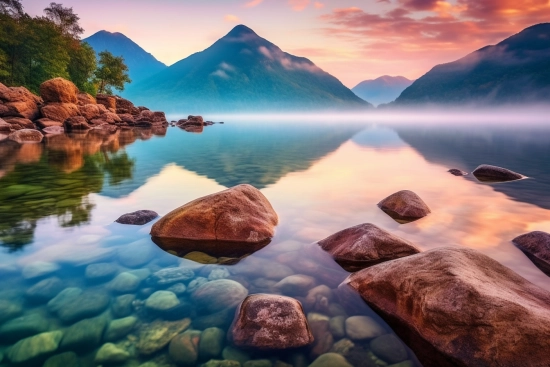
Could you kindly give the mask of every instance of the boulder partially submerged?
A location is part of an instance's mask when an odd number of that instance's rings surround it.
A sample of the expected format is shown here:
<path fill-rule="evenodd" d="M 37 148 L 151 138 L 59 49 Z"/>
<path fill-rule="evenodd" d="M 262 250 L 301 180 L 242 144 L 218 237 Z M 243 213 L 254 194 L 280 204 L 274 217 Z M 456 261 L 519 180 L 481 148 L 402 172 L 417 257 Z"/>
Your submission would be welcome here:
<path fill-rule="evenodd" d="M 14 132 L 9 135 L 9 139 L 16 142 L 20 144 L 29 143 L 40 143 L 43 138 L 43 134 L 36 130 L 30 129 L 23 129 Z"/>
<path fill-rule="evenodd" d="M 347 271 L 356 271 L 383 262 L 399 258 L 416 254 L 420 252 L 413 244 L 401 238 L 381 229 L 373 224 L 365 223 L 338 232 L 318 242 L 318 245 L 327 252 Z"/>
<path fill-rule="evenodd" d="M 460 367 L 519 366 L 542 367 L 550 364 L 550 292 L 541 289 L 489 257 L 471 249 L 444 247 L 415 255 L 379 264 L 351 275 L 341 286 L 343 292 L 349 286 L 356 290 L 369 305 L 382 316 L 415 353 L 425 367 Z"/>
<path fill-rule="evenodd" d="M 239 347 L 250 347 L 265 350 L 279 350 L 306 346 L 313 343 L 313 337 L 300 302 L 292 298 L 277 295 L 258 294 L 249 296 L 242 302 L 230 331 L 230 336 L 234 344 Z"/>
<path fill-rule="evenodd" d="M 512 242 L 543 272 L 550 277 L 550 234 L 542 231 L 534 231 L 514 238 Z"/>
<path fill-rule="evenodd" d="M 468 173 L 459 169 L 452 169 L 448 170 L 448 172 L 455 176 L 464 176 L 468 175 Z"/>
<path fill-rule="evenodd" d="M 154 224 L 151 230 L 153 241 L 166 250 L 172 250 L 181 255 L 194 251 L 200 251 L 219 256 L 241 256 L 246 253 L 251 253 L 268 244 L 274 235 L 275 227 L 278 223 L 278 216 L 269 202 L 261 192 L 252 186 L 248 185 L 239 185 L 232 188 L 194 200 L 167 214 Z"/>
<path fill-rule="evenodd" d="M 378 203 L 378 207 L 395 220 L 400 223 L 408 223 L 423 218 L 432 212 L 422 199 L 414 192 L 407 190 L 403 190 L 389 196 Z"/>
<path fill-rule="evenodd" d="M 473 171 L 473 175 L 481 182 L 505 182 L 519 180 L 525 178 L 525 176 L 510 170 L 501 167 L 483 164 L 479 166 Z"/>
<path fill-rule="evenodd" d="M 134 212 L 125 214 L 120 217 L 116 220 L 117 223 L 131 225 L 143 225 L 148 223 L 158 217 L 158 215 L 156 212 L 149 210 L 141 210 Z"/>

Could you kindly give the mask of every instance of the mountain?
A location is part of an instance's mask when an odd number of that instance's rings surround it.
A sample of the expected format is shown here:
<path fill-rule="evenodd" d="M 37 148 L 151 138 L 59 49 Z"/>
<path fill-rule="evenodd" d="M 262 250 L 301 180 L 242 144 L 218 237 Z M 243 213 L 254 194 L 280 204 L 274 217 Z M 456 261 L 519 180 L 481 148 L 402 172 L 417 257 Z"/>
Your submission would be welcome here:
<path fill-rule="evenodd" d="M 392 102 L 408 87 L 413 83 L 413 81 L 401 76 L 394 77 L 385 75 L 375 79 L 363 81 L 353 88 L 352 91 L 359 97 L 376 105 Z"/>
<path fill-rule="evenodd" d="M 142 82 L 129 85 L 125 96 L 138 104 L 142 104 L 169 112 L 178 112 L 199 113 L 225 111 L 273 111 L 284 112 L 292 110 L 347 109 L 356 109 L 372 107 L 368 102 L 363 101 L 337 79 L 319 68 L 308 59 L 294 56 L 282 51 L 279 47 L 262 38 L 246 26 L 239 25 L 204 51 L 196 53 L 180 61 L 154 76 Z"/>
<path fill-rule="evenodd" d="M 83 40 L 91 46 L 97 54 L 106 50 L 117 56 L 123 56 L 126 64 L 129 68 L 129 76 L 134 84 L 148 78 L 157 73 L 167 68 L 166 65 L 161 62 L 130 39 L 121 33 L 112 33 L 103 30 L 98 32 L 91 36 Z"/>
<path fill-rule="evenodd" d="M 417 80 L 397 98 L 395 105 L 428 104 L 473 104 L 477 105 L 538 102 L 550 102 L 550 23 L 544 23 L 530 27 L 515 35 L 493 46 L 488 46 L 476 51 L 457 61 L 436 66 L 426 74 Z"/>

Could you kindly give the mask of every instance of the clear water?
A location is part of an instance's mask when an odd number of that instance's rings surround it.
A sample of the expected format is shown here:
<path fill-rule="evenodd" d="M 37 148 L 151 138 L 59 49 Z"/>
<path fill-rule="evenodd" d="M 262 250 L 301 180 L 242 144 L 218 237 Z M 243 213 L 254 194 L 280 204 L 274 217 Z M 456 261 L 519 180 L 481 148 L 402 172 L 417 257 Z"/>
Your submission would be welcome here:
<path fill-rule="evenodd" d="M 372 223 L 409 240 L 423 250 L 449 245 L 472 247 L 496 259 L 539 286 L 550 290 L 549 279 L 509 242 L 516 236 L 534 230 L 550 231 L 550 128 L 524 123 L 520 125 L 445 123 L 428 125 L 408 122 L 378 123 L 374 117 L 359 121 L 281 121 L 275 118 L 244 121 L 229 118 L 224 125 L 208 126 L 200 135 L 173 128 L 163 131 L 133 130 L 110 135 L 95 134 L 49 136 L 42 145 L 18 145 L 0 140 L 0 320 L 0 351 L 4 354 L 2 366 L 15 366 L 8 357 L 23 359 L 28 366 L 41 366 L 47 358 L 63 352 L 75 352 L 80 366 L 97 366 L 96 351 L 110 339 L 122 352 L 124 361 L 112 365 L 129 366 L 176 366 L 166 346 L 150 354 L 142 353 L 148 330 L 162 327 L 158 320 L 180 324 L 190 317 L 192 330 L 219 327 L 225 335 L 234 316 L 234 307 L 213 313 L 195 305 L 190 291 L 196 278 L 228 278 L 243 284 L 250 293 L 282 293 L 274 284 L 290 274 L 302 274 L 314 277 L 314 286 L 325 285 L 333 290 L 327 297 L 307 297 L 308 289 L 284 290 L 302 302 L 315 327 L 316 338 L 325 344 L 291 351 L 274 353 L 246 350 L 242 360 L 270 360 L 246 366 L 283 365 L 308 366 L 318 354 L 332 350 L 343 353 L 342 334 L 326 327 L 326 319 L 362 315 L 374 318 L 388 334 L 393 332 L 358 296 L 340 304 L 335 289 L 349 274 L 321 252 L 311 255 L 303 247 L 342 229 L 362 223 Z M 206 265 L 165 253 L 149 239 L 150 226 L 125 226 L 112 222 L 122 214 L 142 209 L 156 210 L 161 216 L 196 198 L 247 182 L 262 190 L 281 218 L 272 243 L 234 265 L 220 264 L 223 260 L 202 255 Z M 431 208 L 433 214 L 421 220 L 403 225 L 394 221 L 375 206 L 381 199 L 404 188 L 417 192 Z M 156 284 L 150 274 L 169 267 L 192 268 L 194 277 L 173 288 L 181 304 L 177 310 L 155 313 L 143 306 L 145 301 L 153 292 L 174 286 Z M 470 172 L 481 163 L 507 167 L 531 178 L 504 184 L 481 184 L 471 176 L 455 177 L 445 171 L 454 167 Z M 370 339 L 352 341 L 355 347 L 347 351 L 347 359 L 355 366 L 389 366 L 396 360 L 373 353 Z M 94 337 L 90 327 L 78 321 L 91 318 L 94 325 L 107 325 L 115 318 L 136 317 L 135 324 L 117 338 L 109 338 L 101 326 Z M 32 348 L 19 341 L 44 331 L 63 331 L 59 346 Z M 79 288 L 70 302 L 59 307 L 73 309 L 60 311 L 47 301 L 64 288 Z M 106 263 L 111 272 L 99 281 L 86 278 L 86 268 L 95 263 Z M 227 356 L 230 343 L 223 339 L 224 352 L 199 353 L 197 365 Z M 73 316 L 80 305 L 104 298 L 104 305 Z M 124 290 L 111 279 L 121 273 L 135 281 Z M 410 362 L 401 366 L 420 366 L 410 350 L 402 359 Z M 121 295 L 131 294 L 128 308 L 120 311 Z M 37 266 L 46 273 L 34 277 Z M 14 343 L 20 349 L 15 353 L 9 350 Z"/>

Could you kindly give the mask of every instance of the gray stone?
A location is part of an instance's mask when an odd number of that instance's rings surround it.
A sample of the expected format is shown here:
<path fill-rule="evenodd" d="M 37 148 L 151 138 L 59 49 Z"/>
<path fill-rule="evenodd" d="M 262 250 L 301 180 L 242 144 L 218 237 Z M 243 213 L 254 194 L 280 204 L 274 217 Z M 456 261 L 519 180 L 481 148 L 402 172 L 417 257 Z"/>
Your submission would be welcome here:
<path fill-rule="evenodd" d="M 182 283 L 178 283 L 174 284 L 168 288 L 166 290 L 172 292 L 177 295 L 182 295 L 186 293 L 187 287 Z"/>
<path fill-rule="evenodd" d="M 135 295 L 131 294 L 125 294 L 115 298 L 113 303 L 111 307 L 111 311 L 114 317 L 121 318 L 131 315 L 134 311 L 133 304 L 134 299 L 135 301 Z"/>
<path fill-rule="evenodd" d="M 151 280 L 154 284 L 161 285 L 166 285 L 180 282 L 184 282 L 188 281 L 195 276 L 193 269 L 182 267 L 172 267 L 163 269 L 156 272 L 151 276 Z"/>
<path fill-rule="evenodd" d="M 110 322 L 105 332 L 105 336 L 104 337 L 105 341 L 111 342 L 116 341 L 124 337 L 130 333 L 134 328 L 138 320 L 136 317 L 131 316 L 123 318 L 114 320 Z"/>
<path fill-rule="evenodd" d="M 193 319 L 193 326 L 198 329 L 203 330 L 210 327 L 215 327 L 226 328 L 232 321 L 234 317 L 234 310 L 228 308 L 218 312 L 203 316 Z"/>
<path fill-rule="evenodd" d="M 177 297 L 173 292 L 167 291 L 158 291 L 154 293 L 146 300 L 145 305 L 149 310 L 156 311 L 166 311 L 175 307 L 181 304 Z"/>
<path fill-rule="evenodd" d="M 393 334 L 388 334 L 380 336 L 374 339 L 370 342 L 370 347 L 372 351 L 376 356 L 389 363 L 398 363 L 404 361 L 408 358 L 408 354 L 406 349 L 402 342 Z"/>
<path fill-rule="evenodd" d="M 517 180 L 525 178 L 523 175 L 501 167 L 483 164 L 477 167 L 472 173 L 479 181 L 484 182 L 504 182 Z"/>
<path fill-rule="evenodd" d="M 274 286 L 281 290 L 285 294 L 289 295 L 298 296 L 305 295 L 311 288 L 315 287 L 315 280 L 313 277 L 300 274 L 289 276 L 283 279 Z"/>
<path fill-rule="evenodd" d="M 144 355 L 149 355 L 158 351 L 167 345 L 175 336 L 188 328 L 191 323 L 191 319 L 183 319 L 185 320 L 171 322 L 167 321 L 160 321 L 158 320 L 152 323 L 143 325 L 140 329 L 139 333 L 138 342 L 136 346 L 139 352 Z"/>
<path fill-rule="evenodd" d="M 100 344 L 106 324 L 106 320 L 103 318 L 95 318 L 93 319 L 87 319 L 77 322 L 69 327 L 65 330 L 63 339 L 61 341 L 60 347 L 64 350 L 84 350 L 93 349 Z"/>
<path fill-rule="evenodd" d="M 204 284 L 208 283 L 208 279 L 207 279 L 203 277 L 198 277 L 189 282 L 189 283 L 187 287 L 187 292 L 190 293 L 194 293 L 198 288 Z"/>
<path fill-rule="evenodd" d="M 215 280 L 229 278 L 230 274 L 227 268 L 223 267 L 217 267 L 211 271 L 208 277 L 208 280 L 211 281 Z"/>
<path fill-rule="evenodd" d="M 211 360 L 200 366 L 203 367 L 241 367 L 240 363 L 236 361 L 226 360 Z"/>
<path fill-rule="evenodd" d="M 63 283 L 59 278 L 55 277 L 51 277 L 43 280 L 37 283 L 33 286 L 27 289 L 25 293 L 26 297 L 32 302 L 37 303 L 43 303 L 47 302 L 53 298 L 64 288 Z"/>
<path fill-rule="evenodd" d="M 204 360 L 216 358 L 216 357 L 220 356 L 224 346 L 225 333 L 221 328 L 212 327 L 204 330 L 201 335 L 199 345 L 199 354 L 200 358 Z"/>
<path fill-rule="evenodd" d="M 189 330 L 181 334 L 175 336 L 171 341 L 169 347 L 169 355 L 178 365 L 187 366 L 195 366 L 198 358 L 199 341 L 201 337 L 201 331 Z"/>
<path fill-rule="evenodd" d="M 78 359 L 78 356 L 73 352 L 66 352 L 51 357 L 44 363 L 43 367 L 80 367 L 81 365 Z"/>
<path fill-rule="evenodd" d="M 133 275 L 137 277 L 140 281 L 142 281 L 146 279 L 151 275 L 151 271 L 147 268 L 142 268 L 144 269 L 139 269 L 128 271 L 128 273 Z"/>
<path fill-rule="evenodd" d="M 263 359 L 259 360 L 251 360 L 244 363 L 243 367 L 273 367 L 273 363 L 270 360 L 266 359 Z"/>
<path fill-rule="evenodd" d="M 346 333 L 348 337 L 352 340 L 358 340 L 371 339 L 382 335 L 386 333 L 380 324 L 370 317 L 366 316 L 353 316 L 346 319 L 345 323 Z"/>
<path fill-rule="evenodd" d="M 112 279 L 116 275 L 118 271 L 118 267 L 111 263 L 97 263 L 95 264 L 91 264 L 86 267 L 85 277 L 88 281 L 98 283 L 107 281 Z"/>
<path fill-rule="evenodd" d="M 100 291 L 85 291 L 77 298 L 73 299 L 65 304 L 58 312 L 58 316 L 64 323 L 72 323 L 79 320 L 96 316 L 102 312 L 109 306 L 110 298 L 107 293 Z"/>
<path fill-rule="evenodd" d="M 248 353 L 230 346 L 226 346 L 223 350 L 222 353 L 222 357 L 226 360 L 232 360 L 237 361 L 242 364 L 243 364 L 250 360 L 251 359 Z"/>
<path fill-rule="evenodd" d="M 8 350 L 7 357 L 13 363 L 22 363 L 34 360 L 36 358 L 42 357 L 54 352 L 58 349 L 59 343 L 63 336 L 63 332 L 58 330 L 59 331 L 46 332 L 21 340 L 14 345 Z"/>
<path fill-rule="evenodd" d="M 149 210 L 140 210 L 135 212 L 125 214 L 118 218 L 115 222 L 122 224 L 129 225 L 144 225 L 150 222 L 159 216 L 156 212 Z"/>
<path fill-rule="evenodd" d="M 129 352 L 111 343 L 105 343 L 97 352 L 95 358 L 95 362 L 99 364 L 106 363 L 111 363 L 124 362 L 130 358 Z"/>
<path fill-rule="evenodd" d="M 239 304 L 244 300 L 248 294 L 248 290 L 239 283 L 232 280 L 222 279 L 202 284 L 192 295 L 192 299 L 195 301 L 197 306 L 213 313 L 228 308 L 236 307 Z"/>
<path fill-rule="evenodd" d="M 40 315 L 35 313 L 33 314 L 27 315 L 10 320 L 0 326 L 0 340 L 9 342 L 13 342 L 21 339 L 47 331 L 49 327 L 49 322 Z"/>
<path fill-rule="evenodd" d="M 124 272 L 119 274 L 110 282 L 108 287 L 112 290 L 119 293 L 130 293 L 136 291 L 140 285 L 141 281 L 137 276 L 132 274 L 128 272 Z"/>
<path fill-rule="evenodd" d="M 0 300 L 0 324 L 6 321 L 14 318 L 22 314 L 22 306 L 20 305 L 7 300 Z"/>
<path fill-rule="evenodd" d="M 346 334 L 345 329 L 345 323 L 346 317 L 344 316 L 337 316 L 332 318 L 331 318 L 329 322 L 329 329 L 332 334 L 336 340 L 340 339 L 345 337 Z"/>
<path fill-rule="evenodd" d="M 73 287 L 69 287 L 60 292 L 57 296 L 50 300 L 47 305 L 49 311 L 53 313 L 57 313 L 61 309 L 69 302 L 79 297 L 83 292 L 80 288 Z"/>
<path fill-rule="evenodd" d="M 314 362 L 309 365 L 309 367 L 353 367 L 342 355 L 334 353 L 327 353 L 318 357 Z"/>
<path fill-rule="evenodd" d="M 32 279 L 49 275 L 55 272 L 60 268 L 58 264 L 48 262 L 38 261 L 25 266 L 22 271 L 23 278 L 28 279 Z"/>
<path fill-rule="evenodd" d="M 120 263 L 127 267 L 134 268 L 140 267 L 146 264 L 152 260 L 154 256 L 154 244 L 148 239 L 144 239 L 136 241 L 124 246 L 119 247 L 117 252 Z"/>

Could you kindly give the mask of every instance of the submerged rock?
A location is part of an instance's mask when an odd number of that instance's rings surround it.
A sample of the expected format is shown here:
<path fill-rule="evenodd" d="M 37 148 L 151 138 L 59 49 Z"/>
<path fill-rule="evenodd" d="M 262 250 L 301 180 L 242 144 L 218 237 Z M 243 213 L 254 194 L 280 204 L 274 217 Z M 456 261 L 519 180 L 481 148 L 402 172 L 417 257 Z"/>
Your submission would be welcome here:
<path fill-rule="evenodd" d="M 121 348 L 114 344 L 110 343 L 105 343 L 97 352 L 95 358 L 95 362 L 99 364 L 105 363 L 106 364 L 123 362 L 130 358 L 129 352 Z"/>
<path fill-rule="evenodd" d="M 448 170 L 448 172 L 455 176 L 464 176 L 468 175 L 468 173 L 459 169 L 452 169 Z"/>
<path fill-rule="evenodd" d="M 117 223 L 129 225 L 142 225 L 146 224 L 150 222 L 159 216 L 156 212 L 149 210 L 141 210 L 134 212 L 125 214 L 120 217 L 116 220 Z"/>
<path fill-rule="evenodd" d="M 367 316 L 353 316 L 345 319 L 345 328 L 347 336 L 352 340 L 358 340 L 371 339 L 382 335 L 386 333 L 382 326 L 372 318 Z"/>
<path fill-rule="evenodd" d="M 498 366 L 550 366 L 550 314 L 550 292 L 541 289 L 492 259 L 472 249 L 444 247 L 415 255 L 379 264 L 350 275 L 342 287 L 350 286 L 359 292 L 364 300 L 393 327 L 415 353 L 425 367 L 477 366 L 481 367 Z"/>
<path fill-rule="evenodd" d="M 68 301 L 57 313 L 60 320 L 66 323 L 71 323 L 86 318 L 93 317 L 101 313 L 109 306 L 110 298 L 106 292 L 92 290 L 84 292 L 79 296 Z"/>
<path fill-rule="evenodd" d="M 187 318 L 183 320 L 171 322 L 167 321 L 156 321 L 150 324 L 143 325 L 140 330 L 138 342 L 136 346 L 139 352 L 145 355 L 149 355 L 165 347 L 175 336 L 188 328 L 191 323 L 190 319 Z"/>
<path fill-rule="evenodd" d="M 334 353 L 327 353 L 318 357 L 314 362 L 309 365 L 309 367 L 353 367 L 342 355 Z"/>
<path fill-rule="evenodd" d="M 199 355 L 201 359 L 212 359 L 217 357 L 221 355 L 224 345 L 225 336 L 225 332 L 221 329 L 216 327 L 212 327 L 204 330 L 201 334 L 199 344 Z"/>
<path fill-rule="evenodd" d="M 376 338 L 370 342 L 370 348 L 375 355 L 380 358 L 386 362 L 391 363 L 398 363 L 404 361 L 408 358 L 408 353 L 406 348 L 400 340 L 393 334 L 387 334 Z"/>
<path fill-rule="evenodd" d="M 77 322 L 66 329 L 62 340 L 60 346 L 64 350 L 88 350 L 96 348 L 101 343 L 103 332 L 106 326 L 106 320 L 100 317 L 99 318 L 80 320 L 82 321 Z"/>
<path fill-rule="evenodd" d="M 408 223 L 422 218 L 431 213 L 430 209 L 418 195 L 411 191 L 407 190 L 403 190 L 393 194 L 378 203 L 378 207 L 395 220 L 400 223 Z"/>
<path fill-rule="evenodd" d="M 289 297 L 274 295 L 258 294 L 247 297 L 242 303 L 230 331 L 233 343 L 239 347 L 252 347 L 267 350 L 277 350 L 307 346 L 313 342 L 313 337 L 301 305 L 297 300 Z"/>
<path fill-rule="evenodd" d="M 52 299 L 48 302 L 47 307 L 49 311 L 53 313 L 57 313 L 61 309 L 68 303 L 79 297 L 83 292 L 80 288 L 72 287 L 68 287 L 70 288 L 66 288 L 60 292 Z"/>
<path fill-rule="evenodd" d="M 280 289 L 284 294 L 298 296 L 307 294 L 308 290 L 316 286 L 316 282 L 313 277 L 301 274 L 297 274 L 286 277 L 279 282 L 275 284 L 275 288 Z"/>
<path fill-rule="evenodd" d="M 523 175 L 501 167 L 489 165 L 479 165 L 473 172 L 473 174 L 479 181 L 486 182 L 504 182 L 517 180 L 525 178 Z"/>
<path fill-rule="evenodd" d="M 252 252 L 269 243 L 274 234 L 274 229 L 278 222 L 278 218 L 270 203 L 259 190 L 249 185 L 239 185 L 227 190 L 197 199 L 169 213 L 153 225 L 151 232 L 154 241 L 162 247 L 168 249 L 184 249 L 188 252 L 195 251 L 203 251 L 215 256 L 237 257 Z"/>
<path fill-rule="evenodd" d="M 117 252 L 120 263 L 127 267 L 134 268 L 138 268 L 146 264 L 152 260 L 154 251 L 155 245 L 151 243 L 149 239 L 143 239 L 131 243 L 124 246 L 120 246 Z"/>
<path fill-rule="evenodd" d="M 114 320 L 112 320 L 109 324 L 105 332 L 104 339 L 106 341 L 116 341 L 124 337 L 132 331 L 137 323 L 138 319 L 132 316 Z"/>
<path fill-rule="evenodd" d="M 31 143 L 40 143 L 43 139 L 43 135 L 40 131 L 32 129 L 22 129 L 11 133 L 8 137 L 8 139 L 12 140 L 20 144 Z"/>
<path fill-rule="evenodd" d="M 181 304 L 177 297 L 173 292 L 169 291 L 158 291 L 149 296 L 144 305 L 150 310 L 160 312 L 169 310 Z"/>
<path fill-rule="evenodd" d="M 66 352 L 51 357 L 47 359 L 43 366 L 44 367 L 80 367 L 81 365 L 75 352 Z"/>
<path fill-rule="evenodd" d="M 513 239 L 513 243 L 542 271 L 547 275 L 550 276 L 550 234 L 542 231 L 535 231 L 517 237 Z"/>
<path fill-rule="evenodd" d="M 47 332 L 30 337 L 19 341 L 8 350 L 7 356 L 10 361 L 14 363 L 21 363 L 31 361 L 36 358 L 44 356 L 56 351 L 63 336 L 63 332 L 58 330 L 58 331 Z"/>
<path fill-rule="evenodd" d="M 30 279 L 42 277 L 51 274 L 55 272 L 60 268 L 58 264 L 48 262 L 38 261 L 25 266 L 22 271 L 22 274 L 25 279 Z"/>
<path fill-rule="evenodd" d="M 133 292 L 138 289 L 139 285 L 140 285 L 141 281 L 137 276 L 132 274 L 128 272 L 124 272 L 119 274 L 110 282 L 108 286 L 112 291 L 120 293 L 129 293 Z"/>
<path fill-rule="evenodd" d="M 235 307 L 245 299 L 248 294 L 248 290 L 239 283 L 235 281 L 226 279 L 219 279 L 202 285 L 193 293 L 191 297 L 198 307 L 206 310 L 212 313 L 228 308 Z"/>
<path fill-rule="evenodd" d="M 189 330 L 176 336 L 171 341 L 169 347 L 169 355 L 178 365 L 189 366 L 194 366 L 198 359 L 198 347 L 201 335 L 201 332 L 196 330 Z"/>
<path fill-rule="evenodd" d="M 195 274 L 190 268 L 180 267 L 172 267 L 163 269 L 156 272 L 151 276 L 151 280 L 154 284 L 159 285 L 167 285 L 180 282 L 185 282 L 189 280 L 194 278 Z"/>
<path fill-rule="evenodd" d="M 25 294 L 28 300 L 35 303 L 43 303 L 47 302 L 56 296 L 63 288 L 63 283 L 60 278 L 55 277 L 51 277 L 43 280 L 37 283 L 26 290 Z"/>
<path fill-rule="evenodd" d="M 341 231 L 325 239 L 318 242 L 319 246 L 331 255 L 342 267 L 348 271 L 355 271 L 383 262 L 415 254 L 420 252 L 413 244 L 403 239 L 383 230 L 373 224 L 365 223 Z"/>
<path fill-rule="evenodd" d="M 6 321 L 14 318 L 22 314 L 23 310 L 21 305 L 7 300 L 0 300 L 0 323 L 2 323 Z"/>
<path fill-rule="evenodd" d="M 85 273 L 85 277 L 89 282 L 98 283 L 107 281 L 112 279 L 116 275 L 118 271 L 118 267 L 112 263 L 97 263 L 95 264 L 91 264 L 86 267 Z"/>
<path fill-rule="evenodd" d="M 0 326 L 0 340 L 8 342 L 14 342 L 24 338 L 44 332 L 49 329 L 50 323 L 40 315 L 35 313 L 19 317 L 8 321 Z"/>

